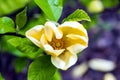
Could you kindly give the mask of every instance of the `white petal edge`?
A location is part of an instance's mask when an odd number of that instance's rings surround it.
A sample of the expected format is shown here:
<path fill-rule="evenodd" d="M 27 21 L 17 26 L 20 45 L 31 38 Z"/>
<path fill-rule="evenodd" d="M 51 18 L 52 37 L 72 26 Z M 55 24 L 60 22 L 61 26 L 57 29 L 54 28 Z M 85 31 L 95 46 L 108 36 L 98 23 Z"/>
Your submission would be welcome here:
<path fill-rule="evenodd" d="M 55 57 L 58 56 L 63 53 L 65 49 L 54 50 L 52 46 L 48 44 L 47 44 L 43 46 L 45 47 L 44 48 L 47 53 L 47 54 L 51 55 Z"/>
<path fill-rule="evenodd" d="M 32 37 L 28 37 L 35 45 L 41 48 L 42 46 L 40 42 L 34 38 Z"/>
<path fill-rule="evenodd" d="M 76 54 L 74 55 L 73 56 L 68 63 L 68 65 L 67 63 L 63 70 L 66 70 L 70 67 L 74 65 L 77 61 L 77 55 Z"/>
<path fill-rule="evenodd" d="M 72 57 L 69 57 L 69 61 L 67 62 L 66 62 L 63 60 L 58 57 L 60 56 L 56 57 L 51 57 L 51 61 L 53 65 L 60 69 L 65 70 L 66 70 L 70 67 L 74 65 L 77 61 L 77 55 L 73 55 Z"/>
<path fill-rule="evenodd" d="M 27 37 L 28 37 L 31 31 L 33 30 L 38 31 L 38 32 L 42 30 L 44 26 L 42 25 L 37 25 L 35 26 L 29 30 L 27 31 L 25 32 L 27 33 L 25 33 Z"/>
<path fill-rule="evenodd" d="M 52 29 L 55 34 L 56 39 L 61 39 L 63 35 L 63 34 L 56 26 L 53 22 L 52 22 L 49 21 L 45 23 L 45 26 L 46 28 L 49 27 Z"/>
<path fill-rule="evenodd" d="M 67 50 L 71 52 L 72 54 L 76 54 L 80 52 L 86 48 L 88 47 L 86 46 L 84 46 L 80 44 L 75 44 L 69 47 L 67 47 Z"/>
<path fill-rule="evenodd" d="M 65 62 L 58 57 L 55 57 L 51 56 L 51 61 L 53 65 L 60 69 L 64 69 L 65 64 L 66 66 Z"/>
<path fill-rule="evenodd" d="M 26 37 L 32 41 L 33 43 L 39 47 L 41 47 L 41 43 L 36 39 L 30 35 L 30 34 L 32 30 L 41 31 L 42 30 L 44 26 L 42 25 L 38 25 L 34 27 L 29 30 L 25 33 Z"/>
<path fill-rule="evenodd" d="M 44 26 L 42 25 L 37 25 L 31 29 L 29 30 L 35 29 L 33 30 L 40 31 L 42 30 Z"/>

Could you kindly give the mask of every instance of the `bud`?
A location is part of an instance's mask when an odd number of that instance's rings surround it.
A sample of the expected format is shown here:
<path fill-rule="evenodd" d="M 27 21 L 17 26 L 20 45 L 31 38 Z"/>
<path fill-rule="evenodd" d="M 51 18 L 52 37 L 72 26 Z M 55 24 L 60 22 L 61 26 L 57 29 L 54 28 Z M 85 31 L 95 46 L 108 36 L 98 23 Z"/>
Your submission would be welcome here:
<path fill-rule="evenodd" d="M 87 8 L 90 13 L 98 13 L 103 11 L 104 9 L 104 7 L 101 1 L 99 0 L 93 0 L 88 4 Z"/>

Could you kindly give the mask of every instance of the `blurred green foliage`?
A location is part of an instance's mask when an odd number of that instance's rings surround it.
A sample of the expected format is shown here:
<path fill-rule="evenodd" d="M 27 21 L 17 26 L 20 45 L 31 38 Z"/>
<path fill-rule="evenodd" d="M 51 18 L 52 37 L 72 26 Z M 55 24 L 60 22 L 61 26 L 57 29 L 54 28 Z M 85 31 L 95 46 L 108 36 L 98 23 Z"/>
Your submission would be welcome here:
<path fill-rule="evenodd" d="M 0 80 L 5 80 L 1 74 L 0 72 Z"/>
<path fill-rule="evenodd" d="M 98 0 L 96 1 L 101 1 L 104 6 L 104 8 L 111 8 L 115 7 L 119 4 L 119 0 L 109 1 L 111 0 Z M 82 4 L 87 7 L 89 4 L 90 3 L 95 0 L 79 0 L 81 4 Z"/>
<path fill-rule="evenodd" d="M 30 0 L 0 0 L 0 16 L 6 15 L 14 12 L 19 9 L 24 7 L 29 1 Z"/>
<path fill-rule="evenodd" d="M 111 0 L 79 0 L 80 3 L 85 6 L 88 11 L 88 12 L 93 13 L 99 13 L 104 11 L 104 9 L 108 9 L 116 7 L 119 3 L 119 0 L 109 1 Z"/>
<path fill-rule="evenodd" d="M 24 71 L 24 68 L 27 66 L 28 62 L 26 58 L 17 58 L 16 60 L 15 58 L 14 65 L 16 73 L 20 73 L 23 69 Z"/>
<path fill-rule="evenodd" d="M 112 8 L 116 7 L 119 3 L 119 0 L 109 1 L 111 0 L 101 0 L 105 8 Z"/>
<path fill-rule="evenodd" d="M 87 12 L 89 13 L 91 20 L 91 22 L 85 22 L 83 23 L 86 28 L 89 29 L 90 29 L 99 25 L 104 26 L 102 28 L 106 29 L 110 29 L 111 26 L 107 23 L 105 22 L 104 24 L 103 21 L 101 25 L 101 16 L 100 18 L 102 11 L 103 13 L 106 9 L 109 10 L 117 7 L 120 2 L 119 0 L 109 1 L 111 0 L 79 0 L 80 4 L 84 6 L 85 7 Z M 98 5 L 97 3 L 98 1 Z M 97 2 L 94 2 L 95 1 Z M 119 11 L 118 12 L 119 14 Z"/>
<path fill-rule="evenodd" d="M 15 27 L 14 22 L 11 18 L 7 17 L 1 17 L 0 20 L 0 34 L 1 34 L 9 32 L 15 32 Z"/>

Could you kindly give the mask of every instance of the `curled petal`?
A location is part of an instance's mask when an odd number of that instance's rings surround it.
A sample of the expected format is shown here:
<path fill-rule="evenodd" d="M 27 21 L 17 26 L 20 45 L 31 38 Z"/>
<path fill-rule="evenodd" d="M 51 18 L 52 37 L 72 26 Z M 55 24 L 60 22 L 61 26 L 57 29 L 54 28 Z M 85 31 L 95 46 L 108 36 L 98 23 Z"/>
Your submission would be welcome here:
<path fill-rule="evenodd" d="M 82 24 L 79 23 L 74 21 L 69 21 L 71 22 L 65 22 L 58 27 L 63 33 L 64 35 L 71 34 L 77 34 L 83 36 L 85 36 L 87 39 L 87 32 L 85 28 L 84 28 Z"/>
<path fill-rule="evenodd" d="M 45 34 L 45 35 L 48 41 L 51 42 L 53 35 L 53 30 L 50 25 L 49 26 L 47 22 L 44 28 Z"/>
<path fill-rule="evenodd" d="M 64 69 L 64 68 L 66 64 L 65 62 L 58 57 L 55 57 L 51 56 L 51 60 L 53 65 L 60 69 Z"/>
<path fill-rule="evenodd" d="M 46 44 L 45 46 L 44 44 L 44 48 L 46 52 L 50 55 L 54 56 L 54 57 L 58 56 L 63 53 L 65 49 L 54 50 L 53 47 L 48 44 Z"/>
<path fill-rule="evenodd" d="M 27 38 L 28 38 L 35 44 L 39 47 L 41 47 L 41 43 L 39 41 L 43 32 L 43 25 L 38 25 L 29 30 L 25 33 Z"/>
<path fill-rule="evenodd" d="M 56 25 L 52 22 L 49 21 L 49 22 L 47 22 L 45 23 L 45 33 L 49 41 L 51 41 L 51 38 L 53 33 L 52 33 L 52 31 L 54 32 L 56 39 L 61 39 L 63 35 L 62 32 L 56 27 Z M 49 33 L 51 33 L 49 34 Z M 50 31 L 49 31 L 50 30 Z M 50 36 L 49 36 L 50 35 Z"/>
<path fill-rule="evenodd" d="M 65 36 L 74 40 L 76 39 L 80 39 L 87 43 L 88 43 L 88 38 L 87 38 L 84 36 L 72 34 L 69 34 Z"/>
<path fill-rule="evenodd" d="M 40 42 L 42 46 L 42 49 L 44 45 L 48 44 L 48 43 L 44 34 L 42 34 L 40 41 Z"/>
<path fill-rule="evenodd" d="M 80 52 L 86 48 L 88 46 L 84 46 L 80 44 L 75 44 L 69 47 L 67 47 L 67 50 L 71 52 L 72 54 L 76 54 Z"/>
<path fill-rule="evenodd" d="M 61 70 L 66 70 L 70 67 L 75 64 L 77 60 L 77 56 L 75 55 L 74 55 L 68 51 L 67 51 L 62 54 L 56 57 L 53 57 L 52 55 L 51 60 L 53 64 L 54 65 L 58 68 L 63 69 Z"/>
<path fill-rule="evenodd" d="M 76 54 L 80 52 L 86 48 L 87 48 L 88 44 L 88 39 L 87 39 L 83 36 L 73 34 L 69 34 L 65 36 L 70 39 L 67 40 L 67 44 L 69 41 L 69 47 L 68 45 L 66 49 L 72 53 L 72 54 Z M 71 41 L 72 41 L 72 42 L 71 43 Z"/>
<path fill-rule="evenodd" d="M 37 46 L 41 48 L 42 46 L 40 42 L 36 39 L 32 37 L 29 37 L 30 40 Z"/>
<path fill-rule="evenodd" d="M 68 47 L 75 44 L 81 44 L 81 45 L 86 47 L 87 45 L 88 47 L 88 39 L 84 36 L 82 36 L 74 34 L 69 34 L 65 36 L 67 37 L 65 41 L 66 45 L 66 47 Z"/>

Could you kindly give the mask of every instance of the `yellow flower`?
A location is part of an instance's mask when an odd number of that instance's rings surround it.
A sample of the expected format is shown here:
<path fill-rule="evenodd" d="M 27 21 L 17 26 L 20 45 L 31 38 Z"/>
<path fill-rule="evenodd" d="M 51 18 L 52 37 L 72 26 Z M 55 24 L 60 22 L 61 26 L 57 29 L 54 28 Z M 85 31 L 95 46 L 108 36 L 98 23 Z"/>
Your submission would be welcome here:
<path fill-rule="evenodd" d="M 51 60 L 52 64 L 58 68 L 63 69 L 61 70 L 65 70 L 67 69 L 76 63 L 77 59 L 77 53 L 81 52 L 84 49 L 88 46 L 88 37 L 86 29 L 79 23 L 77 22 L 72 21 L 68 22 L 64 22 L 64 23 L 60 25 L 57 25 L 53 22 L 49 21 L 44 24 L 46 25 L 38 25 L 34 27 L 26 32 L 26 37 L 28 38 L 35 44 L 39 47 L 45 50 L 48 55 L 51 55 Z"/>

